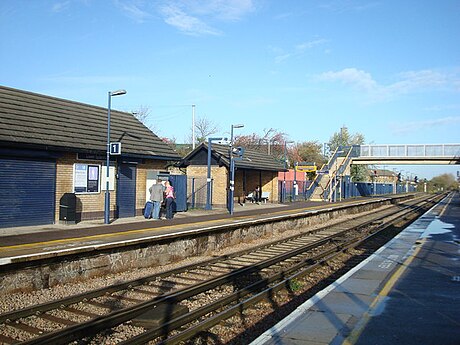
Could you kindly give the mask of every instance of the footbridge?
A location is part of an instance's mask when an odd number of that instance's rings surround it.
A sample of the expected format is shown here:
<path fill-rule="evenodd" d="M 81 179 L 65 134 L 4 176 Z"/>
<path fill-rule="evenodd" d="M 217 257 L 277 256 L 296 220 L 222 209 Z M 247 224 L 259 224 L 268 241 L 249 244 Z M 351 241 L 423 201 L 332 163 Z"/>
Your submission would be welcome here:
<path fill-rule="evenodd" d="M 412 165 L 417 164 L 429 165 L 438 164 L 460 164 L 460 144 L 414 144 L 410 145 L 361 145 L 352 147 L 352 157 L 350 164 L 408 164 Z"/>
<path fill-rule="evenodd" d="M 417 164 L 426 165 L 445 165 L 460 164 L 460 144 L 430 144 L 384 145 L 356 145 L 343 147 L 339 147 L 333 154 L 327 163 L 319 170 L 317 175 L 307 192 L 307 197 L 313 200 L 327 200 L 331 201 L 341 194 L 342 188 L 346 188 L 343 184 L 351 175 L 350 171 L 351 165 L 371 165 L 382 164 L 389 165 L 393 164 L 398 165 L 413 165 Z M 373 192 L 377 191 L 377 187 L 374 181 Z M 395 193 L 397 188 L 396 183 L 392 188 Z M 408 188 L 406 183 L 406 192 Z"/>

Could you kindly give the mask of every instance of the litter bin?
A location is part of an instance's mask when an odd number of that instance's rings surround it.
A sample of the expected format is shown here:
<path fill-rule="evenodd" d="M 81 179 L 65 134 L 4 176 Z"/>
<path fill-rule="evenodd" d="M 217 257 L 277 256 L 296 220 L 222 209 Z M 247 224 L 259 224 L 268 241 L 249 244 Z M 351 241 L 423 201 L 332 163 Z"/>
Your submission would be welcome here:
<path fill-rule="evenodd" d="M 75 224 L 76 222 L 76 195 L 73 193 L 66 193 L 61 197 L 60 201 L 60 205 L 59 218 L 60 222 L 71 223 Z"/>

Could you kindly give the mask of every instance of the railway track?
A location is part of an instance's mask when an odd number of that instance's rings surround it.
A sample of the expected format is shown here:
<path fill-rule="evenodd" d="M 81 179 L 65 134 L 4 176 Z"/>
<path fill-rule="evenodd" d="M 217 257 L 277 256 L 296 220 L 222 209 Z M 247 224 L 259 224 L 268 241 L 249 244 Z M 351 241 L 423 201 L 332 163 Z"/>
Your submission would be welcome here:
<path fill-rule="evenodd" d="M 418 199 L 405 202 L 331 226 L 319 228 L 291 237 L 230 255 L 216 258 L 197 264 L 92 291 L 82 294 L 0 315 L 0 342 L 7 344 L 21 343 L 32 344 L 103 343 L 108 336 L 111 340 L 107 343 L 140 344 L 153 340 L 167 344 L 181 342 L 239 312 L 248 305 L 252 305 L 290 284 L 298 276 L 311 271 L 339 253 L 356 245 L 377 231 L 421 208 L 432 207 L 434 199 Z"/>

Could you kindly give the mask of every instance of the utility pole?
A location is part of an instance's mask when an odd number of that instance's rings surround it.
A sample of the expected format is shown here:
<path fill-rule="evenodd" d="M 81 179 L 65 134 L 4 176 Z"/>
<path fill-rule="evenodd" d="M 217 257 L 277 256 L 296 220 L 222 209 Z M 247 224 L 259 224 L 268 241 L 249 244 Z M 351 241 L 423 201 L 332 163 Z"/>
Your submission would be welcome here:
<path fill-rule="evenodd" d="M 195 149 L 196 144 L 195 127 L 195 104 L 192 104 L 192 149 Z"/>

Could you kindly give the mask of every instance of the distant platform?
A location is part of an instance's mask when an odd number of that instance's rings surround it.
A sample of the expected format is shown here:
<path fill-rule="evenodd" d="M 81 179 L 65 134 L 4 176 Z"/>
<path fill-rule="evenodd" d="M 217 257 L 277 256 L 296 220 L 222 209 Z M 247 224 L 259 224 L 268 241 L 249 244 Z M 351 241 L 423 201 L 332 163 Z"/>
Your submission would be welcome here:
<path fill-rule="evenodd" d="M 297 308 L 293 313 L 253 341 L 250 345 L 295 345 L 354 344 L 365 345 L 414 344 L 460 344 L 460 260 L 459 256 L 460 234 L 460 193 L 451 193 L 437 206 L 430 210 L 386 245 L 345 275 Z"/>

